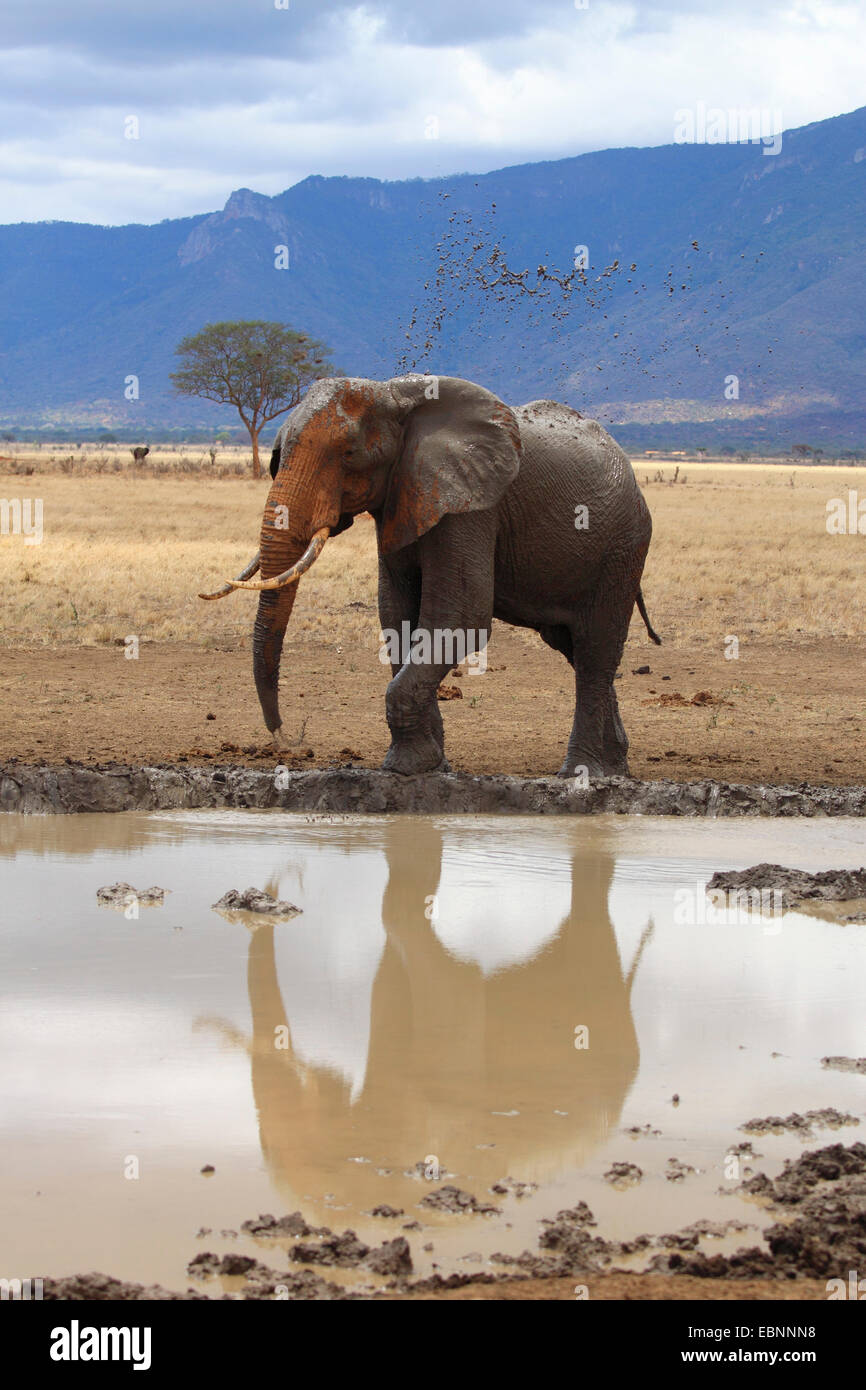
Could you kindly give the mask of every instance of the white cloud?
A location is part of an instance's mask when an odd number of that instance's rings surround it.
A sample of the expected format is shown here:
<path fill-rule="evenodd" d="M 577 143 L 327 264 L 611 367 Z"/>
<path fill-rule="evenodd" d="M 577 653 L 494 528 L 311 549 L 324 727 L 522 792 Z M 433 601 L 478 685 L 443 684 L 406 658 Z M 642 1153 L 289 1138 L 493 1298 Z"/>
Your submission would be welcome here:
<path fill-rule="evenodd" d="M 182 10 L 161 0 L 139 11 L 105 6 L 104 0 L 84 0 L 72 19 L 67 5 L 40 6 L 40 29 L 31 22 L 32 7 L 13 2 L 6 50 L 0 56 L 0 162 L 4 221 L 55 217 L 99 222 L 146 221 L 212 210 L 238 185 L 274 194 L 311 173 L 366 175 L 387 178 L 443 175 L 624 145 L 664 144 L 673 141 L 675 110 L 698 104 L 780 111 L 786 129 L 862 105 L 862 52 L 866 42 L 866 10 L 828 0 L 788 0 L 757 9 L 743 0 L 711 10 L 675 0 L 640 6 L 596 0 L 583 12 L 565 0 L 528 5 L 525 0 L 412 6 L 375 0 L 362 7 L 291 0 L 290 11 L 276 12 L 270 0 L 241 7 L 219 1 Z M 124 117 L 139 117 L 140 140 L 124 140 Z M 432 116 L 438 121 L 438 138 L 429 138 Z"/>

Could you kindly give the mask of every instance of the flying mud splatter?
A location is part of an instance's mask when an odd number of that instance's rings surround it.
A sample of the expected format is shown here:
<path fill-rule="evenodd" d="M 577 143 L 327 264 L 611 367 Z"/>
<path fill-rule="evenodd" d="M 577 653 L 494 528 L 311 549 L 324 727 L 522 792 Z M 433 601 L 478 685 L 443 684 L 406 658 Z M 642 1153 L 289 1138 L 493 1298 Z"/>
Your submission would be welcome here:
<path fill-rule="evenodd" d="M 419 274 L 428 266 L 421 293 L 401 331 L 405 345 L 395 364 L 396 373 L 439 370 L 490 381 L 502 375 L 506 355 L 513 358 L 514 343 L 522 344 L 525 361 L 510 368 L 532 388 L 550 396 L 553 385 L 561 398 L 578 404 L 623 390 L 623 383 L 646 379 L 634 397 L 650 396 L 649 382 L 659 382 L 664 397 L 695 390 L 682 376 L 683 346 L 693 344 L 695 360 L 708 366 L 710 358 L 701 343 L 703 324 L 718 325 L 734 295 L 734 286 L 712 274 L 712 257 L 693 236 L 684 235 L 682 246 L 672 248 L 668 269 L 617 256 L 606 264 L 593 265 L 586 248 L 575 246 L 573 264 L 563 269 L 545 249 L 537 259 L 524 246 L 515 250 L 508 246 L 495 201 L 479 212 L 455 205 L 452 193 L 440 191 L 436 204 L 421 204 L 418 220 L 435 222 L 432 247 L 418 245 Z M 722 332 L 731 349 L 724 356 L 728 365 L 743 360 L 739 335 L 725 322 Z M 647 349 L 646 311 L 658 309 L 658 339 Z M 672 370 L 674 356 L 680 368 Z"/>

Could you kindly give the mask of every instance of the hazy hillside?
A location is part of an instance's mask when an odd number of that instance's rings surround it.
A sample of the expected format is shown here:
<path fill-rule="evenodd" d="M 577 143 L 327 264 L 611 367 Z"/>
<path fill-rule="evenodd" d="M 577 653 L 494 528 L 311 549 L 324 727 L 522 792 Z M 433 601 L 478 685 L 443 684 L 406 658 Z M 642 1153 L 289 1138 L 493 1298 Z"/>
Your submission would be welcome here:
<path fill-rule="evenodd" d="M 866 114 L 866 109 L 785 134 L 780 155 L 765 155 L 760 145 L 687 145 L 610 151 L 445 180 L 393 182 L 313 176 L 273 199 L 243 189 L 233 193 L 222 212 L 147 226 L 105 228 L 64 222 L 0 226 L 0 424 L 6 427 L 74 422 L 82 426 L 235 423 L 235 415 L 173 396 L 168 379 L 179 337 L 216 318 L 278 318 L 327 341 L 340 368 L 357 375 L 391 375 L 405 363 L 479 379 L 512 402 L 552 395 L 627 425 L 619 433 L 640 442 L 800 440 L 833 448 L 866 445 Z M 524 285 L 537 287 L 536 266 L 570 272 L 575 246 L 588 246 L 590 297 L 579 289 L 567 303 L 554 282 L 535 295 L 502 284 L 483 290 L 478 275 L 496 242 L 512 271 L 530 270 Z M 124 400 L 124 379 L 134 373 L 140 380 L 140 400 Z M 274 269 L 277 245 L 289 246 L 290 269 Z M 725 400 L 725 378 L 738 377 L 739 399 Z M 596 277 L 617 259 L 620 268 L 596 284 Z"/>

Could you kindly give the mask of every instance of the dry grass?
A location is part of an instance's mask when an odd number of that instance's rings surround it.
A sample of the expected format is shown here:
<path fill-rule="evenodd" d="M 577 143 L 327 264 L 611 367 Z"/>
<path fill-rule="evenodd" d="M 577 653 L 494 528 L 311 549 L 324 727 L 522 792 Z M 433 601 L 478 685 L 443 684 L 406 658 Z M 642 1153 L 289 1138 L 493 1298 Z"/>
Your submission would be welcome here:
<path fill-rule="evenodd" d="M 104 473 L 0 474 L 0 497 L 43 498 L 44 540 L 30 546 L 18 535 L 0 537 L 0 642 L 20 647 L 112 643 L 134 633 L 143 641 L 186 642 L 208 648 L 248 643 L 255 597 L 243 594 L 205 605 L 195 595 L 239 571 L 255 550 L 267 482 L 231 476 L 215 487 L 212 477 L 179 466 L 158 476 L 138 476 L 130 469 Z M 655 459 L 634 464 L 654 517 L 655 534 L 643 585 L 654 625 L 665 634 L 720 647 L 726 635 L 770 638 L 859 637 L 866 627 L 863 536 L 827 534 L 826 503 L 853 490 L 866 497 L 866 471 L 853 468 L 681 463 L 678 482 L 670 483 L 675 468 Z M 375 538 L 371 521 L 365 518 L 329 544 L 300 591 L 291 632 L 335 643 L 377 641 Z"/>
<path fill-rule="evenodd" d="M 137 463 L 133 458 L 131 444 L 41 444 L 0 442 L 0 469 L 16 477 L 43 477 L 57 474 L 80 478 L 109 474 L 135 477 L 176 476 L 198 475 L 213 478 L 249 477 L 253 468 L 250 445 L 216 444 L 212 446 L 199 444 L 153 446 L 144 460 Z M 267 469 L 273 435 L 263 433 L 260 443 L 260 460 L 262 468 Z"/>

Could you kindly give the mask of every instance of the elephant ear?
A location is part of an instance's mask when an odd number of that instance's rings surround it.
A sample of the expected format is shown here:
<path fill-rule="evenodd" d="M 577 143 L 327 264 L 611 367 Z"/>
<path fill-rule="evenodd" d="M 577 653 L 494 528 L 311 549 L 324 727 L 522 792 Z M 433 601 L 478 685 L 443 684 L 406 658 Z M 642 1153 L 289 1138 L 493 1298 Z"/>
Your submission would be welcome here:
<path fill-rule="evenodd" d="M 492 393 L 474 384 L 451 377 L 417 376 L 392 379 L 388 385 L 402 415 L 405 411 L 402 450 L 393 469 L 380 521 L 380 550 L 386 555 L 411 543 L 431 529 L 446 515 L 491 508 L 498 502 L 519 471 L 521 450 L 520 428 L 512 411 Z"/>

